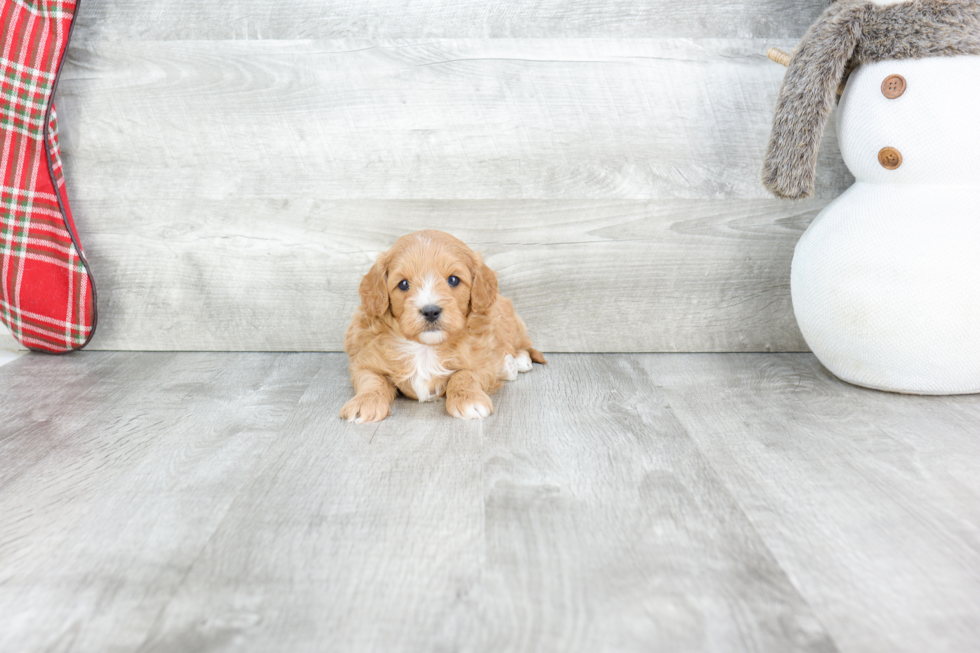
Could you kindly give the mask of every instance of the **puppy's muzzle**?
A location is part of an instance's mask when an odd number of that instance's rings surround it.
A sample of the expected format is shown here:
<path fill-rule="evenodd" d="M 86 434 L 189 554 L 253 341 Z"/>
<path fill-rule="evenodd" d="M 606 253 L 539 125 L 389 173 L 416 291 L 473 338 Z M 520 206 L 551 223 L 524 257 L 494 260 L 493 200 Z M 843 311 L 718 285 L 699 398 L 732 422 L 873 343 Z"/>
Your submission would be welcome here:
<path fill-rule="evenodd" d="M 434 323 L 438 320 L 441 314 L 442 310 L 439 306 L 430 304 L 423 307 L 420 311 L 421 314 L 427 322 Z"/>

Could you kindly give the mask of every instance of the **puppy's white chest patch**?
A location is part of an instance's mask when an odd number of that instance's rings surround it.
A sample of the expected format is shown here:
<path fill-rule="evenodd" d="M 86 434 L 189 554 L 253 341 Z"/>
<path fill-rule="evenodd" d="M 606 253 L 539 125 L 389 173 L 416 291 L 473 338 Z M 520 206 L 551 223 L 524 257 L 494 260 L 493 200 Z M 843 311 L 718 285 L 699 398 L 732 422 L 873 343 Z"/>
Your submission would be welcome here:
<path fill-rule="evenodd" d="M 438 353 L 435 347 L 406 340 L 399 344 L 401 349 L 405 355 L 408 367 L 405 385 L 410 386 L 416 398 L 421 402 L 430 401 L 439 397 L 444 391 L 447 378 L 453 373 L 443 366 Z"/>

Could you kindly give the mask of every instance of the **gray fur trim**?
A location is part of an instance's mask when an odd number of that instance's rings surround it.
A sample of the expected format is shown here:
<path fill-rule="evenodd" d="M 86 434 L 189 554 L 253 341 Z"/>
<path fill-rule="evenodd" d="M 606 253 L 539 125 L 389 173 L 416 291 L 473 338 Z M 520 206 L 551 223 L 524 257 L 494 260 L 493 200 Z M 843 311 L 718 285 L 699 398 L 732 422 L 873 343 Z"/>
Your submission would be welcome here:
<path fill-rule="evenodd" d="M 850 66 L 890 59 L 915 59 L 927 57 L 980 54 L 980 0 L 915 0 L 893 5 L 882 6 L 863 0 L 840 0 L 831 5 L 803 37 L 791 60 L 778 100 L 762 176 L 763 184 L 777 196 L 796 200 L 813 196 L 817 154 L 827 119 L 836 102 L 836 89 Z"/>

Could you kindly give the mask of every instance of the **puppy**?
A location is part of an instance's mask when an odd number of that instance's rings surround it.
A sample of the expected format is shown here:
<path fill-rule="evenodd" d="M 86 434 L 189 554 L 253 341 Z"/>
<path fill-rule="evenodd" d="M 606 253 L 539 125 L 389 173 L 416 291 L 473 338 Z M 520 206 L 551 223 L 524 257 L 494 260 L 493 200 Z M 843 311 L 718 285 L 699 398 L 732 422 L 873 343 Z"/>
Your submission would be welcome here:
<path fill-rule="evenodd" d="M 345 337 L 345 350 L 350 358 L 350 373 L 356 396 L 342 407 L 341 418 L 358 423 L 377 422 L 388 416 L 397 391 L 417 401 L 431 401 L 445 394 L 447 413 L 459 418 L 483 418 L 494 412 L 490 396 L 501 384 L 532 368 L 532 362 L 546 363 L 544 356 L 533 348 L 522 320 L 516 315 L 511 301 L 498 294 L 496 274 L 464 243 L 443 231 L 425 230 L 401 237 L 391 249 L 381 255 L 361 282 L 359 291 L 362 303 L 354 315 Z"/>

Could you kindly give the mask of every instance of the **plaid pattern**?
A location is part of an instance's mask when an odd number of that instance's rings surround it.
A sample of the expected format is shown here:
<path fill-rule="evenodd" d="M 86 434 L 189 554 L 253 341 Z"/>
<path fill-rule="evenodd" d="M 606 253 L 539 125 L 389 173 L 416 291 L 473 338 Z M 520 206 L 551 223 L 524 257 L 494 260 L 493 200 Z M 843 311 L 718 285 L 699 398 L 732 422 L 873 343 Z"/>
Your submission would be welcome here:
<path fill-rule="evenodd" d="M 23 345 L 34 350 L 61 353 L 84 347 L 94 332 L 96 317 L 94 287 L 77 236 L 66 195 L 58 142 L 57 120 L 52 101 L 58 70 L 66 47 L 77 3 L 72 0 L 0 0 L 0 35 L 0 198 L 0 318 Z"/>

